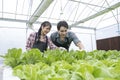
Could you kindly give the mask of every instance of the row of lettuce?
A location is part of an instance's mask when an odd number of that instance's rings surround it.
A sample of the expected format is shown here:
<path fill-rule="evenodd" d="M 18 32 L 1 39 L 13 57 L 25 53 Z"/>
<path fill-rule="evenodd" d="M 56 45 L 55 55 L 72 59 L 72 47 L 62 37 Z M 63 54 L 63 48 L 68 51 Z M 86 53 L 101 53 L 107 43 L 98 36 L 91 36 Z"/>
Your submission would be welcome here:
<path fill-rule="evenodd" d="M 105 51 L 103 50 L 95 50 L 90 52 L 82 51 L 76 51 L 72 50 L 68 52 L 67 51 L 55 50 L 47 50 L 46 52 L 42 53 L 37 49 L 32 49 L 28 51 L 24 52 L 22 52 L 22 49 L 12 48 L 14 49 L 9 49 L 7 53 L 3 56 L 0 56 L 4 58 L 4 64 L 8 66 L 12 67 L 14 76 L 18 76 L 21 80 L 120 80 L 120 51 L 114 50 Z"/>

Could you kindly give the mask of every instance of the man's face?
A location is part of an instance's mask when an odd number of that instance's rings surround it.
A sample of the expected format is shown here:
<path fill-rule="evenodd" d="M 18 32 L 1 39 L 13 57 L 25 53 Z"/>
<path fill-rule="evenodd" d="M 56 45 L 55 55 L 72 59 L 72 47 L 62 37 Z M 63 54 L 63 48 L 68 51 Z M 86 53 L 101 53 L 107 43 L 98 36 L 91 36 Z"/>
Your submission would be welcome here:
<path fill-rule="evenodd" d="M 59 29 L 61 30 L 58 30 L 58 33 L 61 35 L 59 36 L 63 38 L 66 37 L 67 32 L 67 28 L 63 26 Z"/>

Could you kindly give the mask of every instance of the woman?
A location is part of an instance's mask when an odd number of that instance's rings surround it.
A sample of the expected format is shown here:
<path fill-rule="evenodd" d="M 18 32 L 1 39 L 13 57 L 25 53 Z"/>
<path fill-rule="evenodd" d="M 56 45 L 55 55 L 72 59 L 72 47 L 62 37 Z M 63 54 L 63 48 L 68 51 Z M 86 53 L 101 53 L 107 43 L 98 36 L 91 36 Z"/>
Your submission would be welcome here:
<path fill-rule="evenodd" d="M 42 52 L 44 52 L 46 49 L 47 51 L 48 45 L 50 49 L 56 49 L 57 47 L 51 42 L 50 38 L 47 37 L 47 33 L 49 33 L 51 29 L 51 27 L 52 27 L 50 22 L 46 21 L 44 21 L 41 25 L 38 31 L 38 32 L 31 33 L 29 37 L 26 45 L 26 49 L 28 50 L 32 48 L 37 48 Z"/>

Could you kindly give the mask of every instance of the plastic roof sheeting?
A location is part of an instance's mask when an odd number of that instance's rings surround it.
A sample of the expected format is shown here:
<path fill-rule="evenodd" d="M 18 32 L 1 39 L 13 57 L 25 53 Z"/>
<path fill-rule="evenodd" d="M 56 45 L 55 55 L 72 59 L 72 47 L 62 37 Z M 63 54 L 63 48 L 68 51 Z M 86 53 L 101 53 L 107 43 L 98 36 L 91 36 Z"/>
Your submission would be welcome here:
<path fill-rule="evenodd" d="M 53 0 L 53 1 L 50 5 L 37 20 L 36 22 L 42 22 L 46 20 L 48 20 L 52 23 L 57 24 L 58 21 L 62 20 L 66 20 L 69 24 L 70 25 L 74 24 L 78 22 L 91 16 L 92 15 L 99 13 L 99 12 L 104 10 L 108 8 L 113 5 L 118 4 L 118 6 L 120 6 L 120 0 Z M 9 21 L 19 22 L 23 22 L 27 23 L 28 22 L 30 18 L 36 10 L 43 0 L 1 0 L 0 3 L 1 7 L 0 8 L 0 20 Z M 96 17 L 84 22 L 85 23 L 80 23 L 72 27 L 80 27 L 84 28 L 97 29 L 120 23 L 120 7 L 119 7 L 118 7 L 113 10 L 109 10 L 109 12 L 108 12 Z"/>

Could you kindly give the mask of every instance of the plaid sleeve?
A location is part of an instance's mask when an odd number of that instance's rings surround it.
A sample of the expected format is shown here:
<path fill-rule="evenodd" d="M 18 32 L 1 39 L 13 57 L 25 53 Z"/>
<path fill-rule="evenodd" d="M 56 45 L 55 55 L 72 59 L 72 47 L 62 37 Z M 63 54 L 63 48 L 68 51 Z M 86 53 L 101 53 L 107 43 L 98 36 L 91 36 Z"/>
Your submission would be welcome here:
<path fill-rule="evenodd" d="M 53 44 L 51 40 L 50 39 L 49 37 L 48 39 L 48 45 L 50 48 L 51 49 L 57 49 L 57 46 Z"/>
<path fill-rule="evenodd" d="M 28 38 L 26 45 L 26 50 L 27 50 L 31 49 L 34 43 L 35 39 L 35 37 L 36 33 L 31 33 L 29 37 Z"/>

